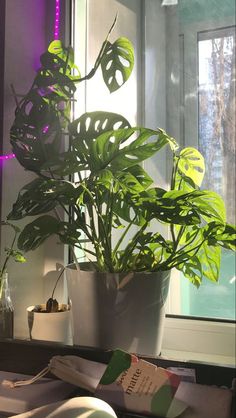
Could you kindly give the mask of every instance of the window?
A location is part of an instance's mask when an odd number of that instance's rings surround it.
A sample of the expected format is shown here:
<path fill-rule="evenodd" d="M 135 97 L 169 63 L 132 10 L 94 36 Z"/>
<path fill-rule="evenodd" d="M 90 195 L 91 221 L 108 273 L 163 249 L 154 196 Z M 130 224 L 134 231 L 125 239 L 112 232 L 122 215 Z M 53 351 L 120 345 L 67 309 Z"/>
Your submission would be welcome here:
<path fill-rule="evenodd" d="M 210 187 L 220 193 L 227 202 L 228 220 L 235 222 L 235 180 L 229 170 L 229 175 L 225 170 L 230 167 L 227 159 L 235 160 L 235 123 L 233 119 L 235 94 L 233 83 L 235 75 L 235 7 L 233 0 L 225 2 L 209 0 L 179 0 L 176 5 L 165 6 L 161 0 L 146 0 L 141 2 L 117 0 L 103 0 L 98 3 L 94 0 L 74 0 L 77 10 L 82 10 L 81 5 L 85 5 L 84 24 L 87 32 L 85 62 L 90 68 L 93 61 L 94 48 L 104 37 L 107 27 L 118 9 L 120 15 L 114 36 L 124 34 L 135 43 L 136 67 L 129 93 L 125 93 L 128 99 L 123 102 L 128 106 L 128 111 L 119 105 L 119 101 L 109 98 L 109 109 L 120 112 L 133 122 L 141 123 L 151 128 L 162 127 L 182 145 L 199 147 L 206 159 L 206 164 L 209 168 L 204 187 Z M 234 356 L 234 324 L 227 322 L 235 319 L 235 259 L 233 255 L 223 254 L 220 285 L 204 283 L 200 289 L 195 289 L 186 279 L 175 273 L 172 281 L 167 312 L 173 316 L 168 318 L 164 338 L 164 353 L 169 354 L 171 350 L 191 353 L 191 357 L 184 353 L 182 358 L 194 358 L 193 352 L 214 354 L 221 357 L 222 362 L 231 361 Z M 168 171 L 168 156 L 163 155 L 157 159 L 153 158 L 149 165 L 150 175 L 156 179 L 156 183 L 165 187 L 168 181 L 162 174 L 166 166 Z M 91 110 L 97 104 L 91 103 L 90 93 L 95 87 L 91 83 L 86 92 L 86 110 Z M 99 39 L 90 39 L 91 33 L 96 31 Z M 180 315 L 194 318 L 193 320 L 181 319 Z M 209 321 L 198 321 L 198 317 L 205 317 Z M 98 104 L 101 109 L 101 95 Z M 225 144 L 226 131 L 228 140 Z M 133 111 L 129 114 L 132 105 Z M 215 322 L 210 321 L 215 317 Z"/>
<path fill-rule="evenodd" d="M 235 165 L 236 161 L 235 144 L 235 32 L 233 27 L 213 31 L 199 32 L 197 36 L 198 58 L 198 138 L 199 148 L 204 156 L 206 165 L 206 173 L 203 187 L 215 191 L 221 195 L 226 204 L 228 222 L 235 223 Z M 194 288 L 183 280 L 181 282 L 181 314 L 200 317 L 215 318 L 223 318 L 235 321 L 235 254 L 227 251 L 223 251 L 219 284 L 216 285 L 210 282 L 204 282 L 199 290 Z"/>

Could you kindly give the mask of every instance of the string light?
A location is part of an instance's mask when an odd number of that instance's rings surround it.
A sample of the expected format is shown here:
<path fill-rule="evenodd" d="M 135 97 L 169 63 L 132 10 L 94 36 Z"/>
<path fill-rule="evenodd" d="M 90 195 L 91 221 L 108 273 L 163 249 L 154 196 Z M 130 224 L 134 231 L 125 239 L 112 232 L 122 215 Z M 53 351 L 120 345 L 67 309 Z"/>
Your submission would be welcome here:
<path fill-rule="evenodd" d="M 58 40 L 59 38 L 60 22 L 60 0 L 55 0 L 55 17 L 54 34 L 54 40 Z"/>
<path fill-rule="evenodd" d="M 15 154 L 11 153 L 11 154 L 4 155 L 0 155 L 0 160 L 8 160 L 14 158 L 15 158 Z"/>
<path fill-rule="evenodd" d="M 54 23 L 55 21 L 54 28 L 54 40 L 58 40 L 59 39 L 60 25 L 60 0 L 55 0 L 55 16 Z M 15 154 L 11 153 L 10 154 L 2 155 L 0 155 L 0 161 L 3 161 L 15 158 Z M 46 131 L 45 129 L 44 134 Z"/>

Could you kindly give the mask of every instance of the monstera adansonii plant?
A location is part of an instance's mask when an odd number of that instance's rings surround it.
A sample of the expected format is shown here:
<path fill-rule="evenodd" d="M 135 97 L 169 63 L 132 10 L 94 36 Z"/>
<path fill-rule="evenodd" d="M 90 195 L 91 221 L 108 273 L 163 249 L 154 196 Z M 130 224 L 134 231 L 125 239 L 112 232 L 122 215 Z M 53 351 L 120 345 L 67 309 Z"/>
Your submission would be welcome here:
<path fill-rule="evenodd" d="M 104 81 L 111 93 L 124 85 L 131 73 L 134 63 L 133 46 L 127 38 L 119 38 L 112 44 L 107 37 L 102 46 L 94 67 L 87 76 L 82 77 L 74 61 L 72 48 L 63 46 L 60 41 L 53 41 L 46 52 L 41 56 L 41 66 L 28 93 L 18 103 L 10 135 L 12 149 L 21 166 L 35 174 L 35 179 L 21 189 L 8 219 L 17 220 L 27 217 L 31 220 L 19 235 L 18 248 L 25 251 L 34 250 L 53 234 L 57 235 L 60 242 L 83 250 L 96 270 L 105 272 L 157 271 L 177 268 L 193 283 L 199 287 L 204 277 L 212 281 L 218 280 L 222 247 L 235 251 L 235 226 L 227 224 L 224 202 L 216 192 L 199 189 L 205 172 L 204 160 L 198 149 L 186 148 L 179 152 L 177 142 L 161 129 L 154 130 L 143 127 L 132 127 L 125 117 L 111 112 L 97 111 L 84 114 L 76 120 L 70 120 L 71 103 L 78 84 L 89 79 L 101 68 Z M 173 154 L 173 164 L 169 191 L 159 187 L 144 169 L 142 163 L 160 151 L 167 146 Z M 161 232 L 166 225 L 167 234 L 158 232 L 161 224 Z M 84 246 L 83 240 L 89 241 L 90 246 Z"/>

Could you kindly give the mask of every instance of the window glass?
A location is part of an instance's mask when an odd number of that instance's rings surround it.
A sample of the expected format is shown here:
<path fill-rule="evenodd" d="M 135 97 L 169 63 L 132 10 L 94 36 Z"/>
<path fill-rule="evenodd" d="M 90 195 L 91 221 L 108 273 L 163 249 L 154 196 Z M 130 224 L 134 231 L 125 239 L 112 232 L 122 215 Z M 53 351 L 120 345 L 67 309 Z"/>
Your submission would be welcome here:
<path fill-rule="evenodd" d="M 226 205 L 228 223 L 235 223 L 235 180 L 236 164 L 235 109 L 235 3 L 231 0 L 224 2 L 216 1 L 214 6 L 212 1 L 180 0 L 174 10 L 167 12 L 170 26 L 178 28 L 179 40 L 176 73 L 179 79 L 179 129 L 174 132 L 184 146 L 197 146 L 205 157 L 206 173 L 202 188 L 214 190 L 222 196 Z M 172 296 L 168 307 L 169 313 L 196 317 L 215 318 L 235 320 L 235 283 L 236 279 L 235 254 L 223 249 L 219 283 L 203 282 L 199 289 L 194 288 L 188 281 L 177 272 L 172 275 Z M 169 119 L 170 129 L 176 129 Z M 170 80 L 170 91 L 175 86 Z M 173 294 L 177 294 L 178 302 L 174 300 Z"/>
<path fill-rule="evenodd" d="M 203 188 L 214 190 L 222 196 L 226 205 L 228 222 L 235 223 L 235 164 L 236 160 L 235 147 L 235 34 L 233 28 L 224 28 L 217 31 L 198 32 L 198 119 L 199 127 L 198 136 L 199 148 L 205 158 L 206 172 Z M 186 315 L 215 318 L 235 319 L 235 254 L 224 250 L 223 249 L 219 285 L 205 281 L 199 289 L 195 289 L 183 280 L 181 282 L 181 313 Z"/>
<path fill-rule="evenodd" d="M 222 195 L 226 204 L 228 221 L 233 223 L 235 220 L 235 165 L 236 161 L 235 148 L 235 34 L 232 28 L 227 28 L 211 33 L 207 32 L 198 34 L 198 68 L 199 90 L 198 100 L 199 116 L 199 146 L 200 150 L 204 156 L 207 168 L 204 183 L 204 187 L 214 190 Z"/>

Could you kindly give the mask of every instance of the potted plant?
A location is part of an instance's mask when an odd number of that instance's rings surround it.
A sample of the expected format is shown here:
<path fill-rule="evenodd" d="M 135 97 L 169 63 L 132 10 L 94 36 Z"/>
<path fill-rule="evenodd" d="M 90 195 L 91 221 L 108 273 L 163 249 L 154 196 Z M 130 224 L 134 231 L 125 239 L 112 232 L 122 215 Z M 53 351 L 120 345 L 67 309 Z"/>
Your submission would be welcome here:
<path fill-rule="evenodd" d="M 101 111 L 86 113 L 76 120 L 70 121 L 70 106 L 77 84 L 91 78 L 100 66 L 106 87 L 112 92 L 121 87 L 130 76 L 134 63 L 133 46 L 127 38 L 119 38 L 112 44 L 106 37 L 93 68 L 88 75 L 81 77 L 73 59 L 73 50 L 69 47 L 64 47 L 60 41 L 53 41 L 41 58 L 41 66 L 28 93 L 18 103 L 10 135 L 13 151 L 22 167 L 35 173 L 35 179 L 22 188 L 8 218 L 16 221 L 26 216 L 38 216 L 25 226 L 18 239 L 18 246 L 25 251 L 34 250 L 50 236 L 55 233 L 62 243 L 84 251 L 89 262 L 86 267 L 74 259 L 78 274 L 79 290 L 74 291 L 75 281 L 70 280 L 70 290 L 77 300 L 72 300 L 73 310 L 79 308 L 78 343 L 112 348 L 117 345 L 140 353 L 159 354 L 160 344 L 154 332 L 163 321 L 163 305 L 168 292 L 169 272 L 174 268 L 179 269 L 195 286 L 199 286 L 204 278 L 217 282 L 219 273 L 221 246 L 235 251 L 235 226 L 227 224 L 224 204 L 220 196 L 212 191 L 200 190 L 205 168 L 203 156 L 195 148 L 185 148 L 179 152 L 177 142 L 161 129 L 154 130 L 142 127 L 132 127 L 122 115 Z M 156 186 L 141 164 L 164 147 L 168 147 L 173 154 L 173 165 L 169 191 Z M 157 231 L 159 223 L 167 227 L 168 233 L 164 235 Z M 91 244 L 85 248 L 82 241 L 85 237 Z M 66 216 L 61 218 L 57 208 L 62 208 Z M 80 311 L 81 305 L 85 305 L 85 314 Z"/>
<path fill-rule="evenodd" d="M 26 261 L 26 260 L 22 253 L 16 249 L 16 243 L 17 237 L 20 231 L 18 227 L 8 222 L 1 221 L 1 226 L 6 226 L 13 230 L 13 237 L 11 242 L 10 247 L 5 247 L 4 251 L 6 254 L 2 264 L 0 264 L 0 338 L 13 338 L 14 314 L 14 310 L 12 302 L 11 297 L 8 281 L 8 271 L 7 273 L 8 264 L 11 258 L 15 261 L 21 263 Z"/>
<path fill-rule="evenodd" d="M 50 297 L 45 304 L 34 305 L 27 308 L 28 316 L 29 333 L 31 339 L 54 341 L 69 343 L 71 342 L 71 306 L 68 304 L 59 304 L 54 295 L 57 285 L 64 272 L 65 268 L 61 268 Z M 6 255 L 2 264 L 0 264 L 0 337 L 13 337 L 14 308 L 13 307 L 8 280 L 8 272 L 7 270 L 10 259 L 12 259 L 16 262 L 22 263 L 26 262 L 26 259 L 22 253 L 16 247 L 17 238 L 20 232 L 20 228 L 13 224 L 5 221 L 1 221 L 1 226 L 7 226 L 13 230 L 14 232 L 10 246 L 4 249 Z M 40 315 L 41 312 L 45 315 Z"/>
<path fill-rule="evenodd" d="M 29 306 L 27 309 L 29 333 L 30 339 L 37 340 L 41 340 L 59 342 L 66 344 L 70 344 L 72 339 L 71 319 L 71 305 L 64 303 L 58 303 L 57 299 L 53 297 L 59 281 L 63 275 L 65 268 L 63 267 L 59 269 L 59 274 L 57 278 L 50 297 L 46 302 L 46 303 Z"/>

